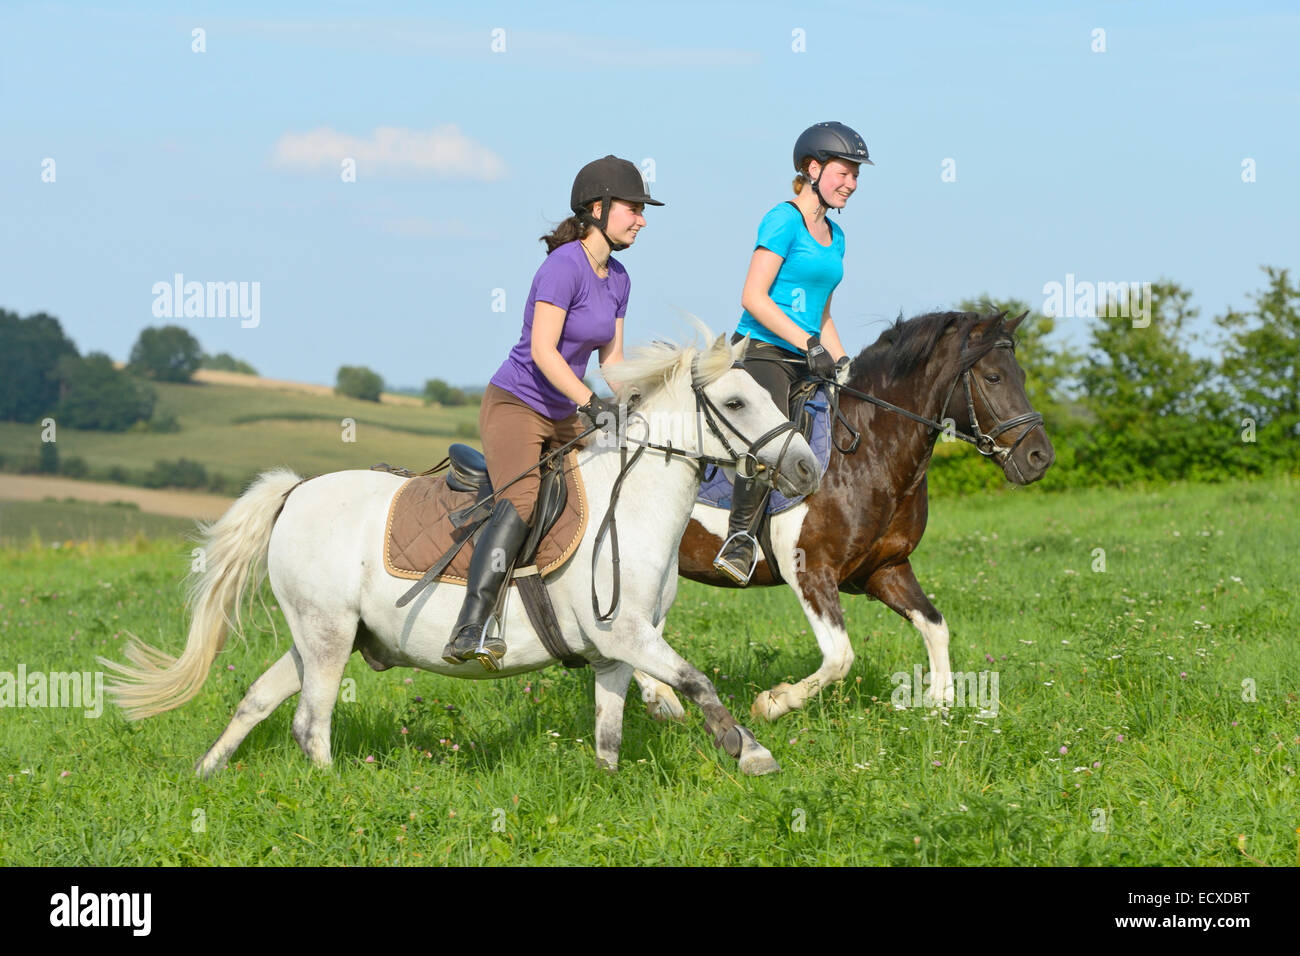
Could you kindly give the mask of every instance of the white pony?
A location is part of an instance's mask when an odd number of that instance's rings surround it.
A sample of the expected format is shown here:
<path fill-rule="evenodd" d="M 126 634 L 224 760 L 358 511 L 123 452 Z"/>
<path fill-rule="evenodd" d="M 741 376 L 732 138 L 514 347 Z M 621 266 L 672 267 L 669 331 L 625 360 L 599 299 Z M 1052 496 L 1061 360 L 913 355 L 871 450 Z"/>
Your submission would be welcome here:
<path fill-rule="evenodd" d="M 440 654 L 463 601 L 464 587 L 436 581 L 403 609 L 395 604 L 412 582 L 388 575 L 381 558 L 388 505 L 403 479 L 389 473 L 356 470 L 325 474 L 300 485 L 300 476 L 284 468 L 264 472 L 217 522 L 200 526 L 207 569 L 190 576 L 187 603 L 194 608 L 186 646 L 178 659 L 133 639 L 125 651 L 130 666 L 99 659 L 119 675 L 109 692 L 131 720 L 175 708 L 197 694 L 227 637 L 230 611 L 238 631 L 240 606 L 267 574 L 292 634 L 293 646 L 251 686 L 227 728 L 195 767 L 202 777 L 221 769 L 250 731 L 289 696 L 302 692 L 291 728 L 302 749 L 318 766 L 331 764 L 330 725 L 346 661 L 359 648 L 376 669 L 405 665 L 464 679 L 506 677 L 555 664 L 531 625 L 517 594 L 509 594 L 501 619 L 508 650 L 499 671 L 487 673 L 477 661 L 452 666 Z M 679 543 L 692 511 L 700 478 L 698 458 L 646 449 L 624 477 L 617 513 L 622 595 L 612 620 L 599 622 L 592 608 L 592 567 L 599 520 L 590 520 L 572 558 L 546 582 L 566 644 L 595 671 L 595 753 L 606 768 L 617 767 L 625 696 L 634 668 L 682 692 L 702 708 L 707 729 L 747 775 L 780 770 L 772 756 L 724 707 L 710 681 L 665 643 L 662 627 L 677 590 Z M 629 442 L 671 445 L 692 454 L 731 459 L 734 446 L 751 451 L 785 494 L 810 494 L 820 479 L 813 451 L 797 433 L 756 448 L 746 436 L 765 435 L 785 421 L 763 388 L 737 365 L 745 343 L 729 346 L 721 336 L 704 350 L 661 342 L 636 350 L 609 372 L 624 400 L 636 392 L 642 400 L 627 428 Z M 622 462 L 617 441 L 603 431 L 579 453 L 578 463 L 594 517 L 604 513 Z M 614 588 L 609 538 L 601 543 L 594 583 L 604 602 Z"/>

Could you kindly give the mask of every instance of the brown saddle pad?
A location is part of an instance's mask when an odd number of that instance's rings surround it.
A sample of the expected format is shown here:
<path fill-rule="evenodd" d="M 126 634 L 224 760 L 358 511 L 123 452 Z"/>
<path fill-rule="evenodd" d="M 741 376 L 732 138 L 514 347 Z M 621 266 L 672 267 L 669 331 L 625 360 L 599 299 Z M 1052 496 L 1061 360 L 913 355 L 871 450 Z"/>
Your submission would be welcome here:
<path fill-rule="evenodd" d="M 449 519 L 449 513 L 475 503 L 476 494 L 449 489 L 442 474 L 409 478 L 398 488 L 390 505 L 386 522 L 384 556 L 385 568 L 390 575 L 417 580 L 451 547 L 454 528 Z M 535 562 L 543 576 L 563 565 L 578 546 L 587 524 L 587 506 L 584 486 L 577 466 L 576 451 L 566 453 L 563 466 L 568 491 L 565 509 L 539 544 Z M 437 579 L 460 584 L 466 583 L 474 542 L 468 541 Z M 484 505 L 485 512 L 492 506 Z"/>

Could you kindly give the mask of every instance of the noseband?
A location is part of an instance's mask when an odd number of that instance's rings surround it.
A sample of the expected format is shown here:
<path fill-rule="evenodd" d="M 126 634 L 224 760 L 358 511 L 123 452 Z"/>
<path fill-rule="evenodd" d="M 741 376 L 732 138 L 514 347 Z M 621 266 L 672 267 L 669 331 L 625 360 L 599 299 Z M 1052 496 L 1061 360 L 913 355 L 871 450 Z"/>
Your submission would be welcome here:
<path fill-rule="evenodd" d="M 974 375 L 972 362 L 953 382 L 948 391 L 941 410 L 946 412 L 959 379 L 964 386 L 970 426 L 975 435 L 957 433 L 959 437 L 972 443 L 982 456 L 993 458 L 1002 468 L 1034 428 L 1043 427 L 1044 421 L 1041 413 L 1033 411 L 1008 419 L 1001 419 L 999 413 L 981 383 Z M 979 394 L 986 407 L 996 421 L 990 432 L 982 432 L 974 405 L 974 392 Z M 1010 429 L 1029 424 L 1010 447 L 996 444 L 996 438 Z M 995 343 L 994 348 L 1013 348 L 1011 341 L 1003 340 Z M 965 353 L 970 333 L 968 329 L 961 353 Z M 1019 473 L 1019 467 L 1012 458 L 1012 463 Z"/>

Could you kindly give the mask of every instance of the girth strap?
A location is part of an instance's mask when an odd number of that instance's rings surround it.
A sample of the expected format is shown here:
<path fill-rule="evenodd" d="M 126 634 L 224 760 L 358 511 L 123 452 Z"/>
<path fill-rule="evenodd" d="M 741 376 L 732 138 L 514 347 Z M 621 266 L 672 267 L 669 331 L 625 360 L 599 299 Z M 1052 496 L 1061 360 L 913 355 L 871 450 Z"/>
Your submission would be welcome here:
<path fill-rule="evenodd" d="M 548 654 L 560 661 L 565 668 L 574 669 L 588 666 L 588 661 L 584 658 L 571 653 L 560 629 L 553 606 L 549 599 L 549 593 L 536 565 L 515 571 L 514 581 L 530 621 Z"/>

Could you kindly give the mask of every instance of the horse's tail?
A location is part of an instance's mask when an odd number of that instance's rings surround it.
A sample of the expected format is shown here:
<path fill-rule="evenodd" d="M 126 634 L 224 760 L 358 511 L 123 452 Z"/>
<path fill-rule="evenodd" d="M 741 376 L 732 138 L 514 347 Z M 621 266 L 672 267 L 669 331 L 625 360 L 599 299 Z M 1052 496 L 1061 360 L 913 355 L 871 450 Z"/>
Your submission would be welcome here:
<path fill-rule="evenodd" d="M 240 632 L 240 610 L 247 594 L 256 593 L 266 574 L 265 560 L 273 526 L 288 493 L 303 479 L 285 467 L 263 472 L 216 523 L 199 522 L 197 541 L 201 542 L 200 560 L 187 579 L 186 606 L 193 609 L 186 646 L 179 659 L 147 645 L 133 635 L 124 652 L 132 665 L 119 664 L 100 657 L 99 662 L 116 673 L 117 679 L 109 686 L 109 694 L 130 720 L 138 720 L 178 707 L 196 695 L 208 676 L 211 664 L 224 646 L 230 628 Z"/>

